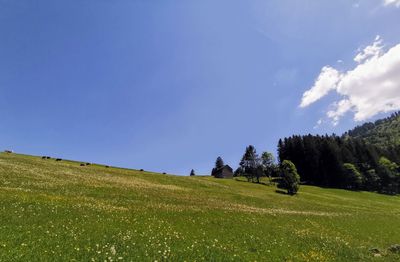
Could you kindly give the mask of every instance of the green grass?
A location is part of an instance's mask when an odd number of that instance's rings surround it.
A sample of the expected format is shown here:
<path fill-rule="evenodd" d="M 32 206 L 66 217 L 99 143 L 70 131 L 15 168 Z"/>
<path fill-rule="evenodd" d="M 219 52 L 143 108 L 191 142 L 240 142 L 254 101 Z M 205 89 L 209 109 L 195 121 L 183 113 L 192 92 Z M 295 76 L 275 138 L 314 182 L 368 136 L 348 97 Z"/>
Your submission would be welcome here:
<path fill-rule="evenodd" d="M 302 186 L 298 195 L 293 197 L 277 193 L 275 187 L 232 180 L 220 180 L 209 177 L 182 177 L 93 165 L 80 167 L 78 162 L 43 160 L 38 157 L 2 153 L 0 157 L 0 261 L 57 261 L 61 260 L 98 261 L 310 261 L 396 261 L 400 259 L 400 255 L 389 252 L 387 248 L 395 244 L 400 244 L 400 197 L 364 192 L 355 192 L 306 186 Z M 381 252 L 380 256 L 373 256 L 371 248 L 378 248 Z"/>

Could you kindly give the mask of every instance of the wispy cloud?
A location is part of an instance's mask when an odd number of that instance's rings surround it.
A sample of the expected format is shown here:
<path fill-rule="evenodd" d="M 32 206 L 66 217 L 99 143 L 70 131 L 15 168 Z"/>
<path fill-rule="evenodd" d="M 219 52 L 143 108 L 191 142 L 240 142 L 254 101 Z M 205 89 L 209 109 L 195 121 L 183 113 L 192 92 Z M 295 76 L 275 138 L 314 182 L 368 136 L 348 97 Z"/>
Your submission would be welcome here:
<path fill-rule="evenodd" d="M 400 7 L 400 0 L 384 0 L 384 5 L 386 6 L 391 5 L 395 5 L 396 7 Z"/>
<path fill-rule="evenodd" d="M 377 36 L 372 44 L 364 48 L 355 56 L 354 60 L 357 64 L 352 70 L 341 72 L 334 68 L 329 66 L 323 67 L 319 76 L 316 80 L 314 85 L 307 91 L 303 95 L 300 107 L 306 107 L 317 101 L 328 94 L 330 91 L 334 90 L 343 98 L 331 105 L 330 109 L 327 113 L 327 117 L 331 120 L 334 125 L 338 124 L 340 119 L 349 111 L 354 112 L 354 121 L 361 121 L 365 120 L 383 112 L 388 112 L 400 109 L 400 44 L 397 45 L 387 50 L 383 46 L 381 38 Z"/>
<path fill-rule="evenodd" d="M 359 52 L 354 59 L 355 62 L 360 63 L 361 63 L 370 58 L 378 56 L 382 54 L 383 50 L 382 45 L 382 41 L 380 37 L 381 36 L 376 36 L 375 40 L 373 44 L 366 47 L 363 50 L 359 50 Z"/>

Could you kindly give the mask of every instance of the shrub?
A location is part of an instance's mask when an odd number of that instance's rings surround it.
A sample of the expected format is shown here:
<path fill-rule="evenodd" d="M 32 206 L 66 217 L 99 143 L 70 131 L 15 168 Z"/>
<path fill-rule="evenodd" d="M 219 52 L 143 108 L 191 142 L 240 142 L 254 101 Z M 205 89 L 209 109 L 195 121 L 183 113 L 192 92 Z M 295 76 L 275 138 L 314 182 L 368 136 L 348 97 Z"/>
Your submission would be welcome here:
<path fill-rule="evenodd" d="M 296 166 L 292 162 L 288 160 L 284 160 L 281 165 L 280 170 L 281 168 L 281 174 L 280 179 L 278 184 L 278 188 L 285 189 L 286 189 L 289 195 L 293 195 L 296 194 L 299 188 L 300 181 L 300 177 L 298 173 L 297 172 Z"/>

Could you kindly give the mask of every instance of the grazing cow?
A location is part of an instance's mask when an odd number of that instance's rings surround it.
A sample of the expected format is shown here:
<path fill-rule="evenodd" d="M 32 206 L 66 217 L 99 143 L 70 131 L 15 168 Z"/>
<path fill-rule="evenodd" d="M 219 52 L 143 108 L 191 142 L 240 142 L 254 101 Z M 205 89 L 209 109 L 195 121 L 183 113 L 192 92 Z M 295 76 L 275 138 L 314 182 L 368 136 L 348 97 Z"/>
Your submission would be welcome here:
<path fill-rule="evenodd" d="M 107 165 L 104 167 L 108 168 L 111 167 Z"/>
<path fill-rule="evenodd" d="M 51 157 L 47 156 L 46 159 L 51 159 Z"/>
<path fill-rule="evenodd" d="M 86 167 L 87 166 L 91 165 L 91 163 L 86 163 Z"/>
<path fill-rule="evenodd" d="M 80 166 L 87 166 L 83 163 L 81 163 Z"/>
<path fill-rule="evenodd" d="M 62 159 L 58 158 L 57 157 L 56 161 L 62 161 Z"/>
<path fill-rule="evenodd" d="M 5 150 L 5 154 L 6 153 L 10 154 L 14 152 L 11 150 Z"/>
<path fill-rule="evenodd" d="M 165 175 L 166 173 L 165 172 L 161 173 Z"/>
<path fill-rule="evenodd" d="M 47 159 L 47 157 L 45 156 L 43 156 L 42 159 Z"/>
<path fill-rule="evenodd" d="M 139 170 L 142 172 L 145 170 L 141 169 Z"/>

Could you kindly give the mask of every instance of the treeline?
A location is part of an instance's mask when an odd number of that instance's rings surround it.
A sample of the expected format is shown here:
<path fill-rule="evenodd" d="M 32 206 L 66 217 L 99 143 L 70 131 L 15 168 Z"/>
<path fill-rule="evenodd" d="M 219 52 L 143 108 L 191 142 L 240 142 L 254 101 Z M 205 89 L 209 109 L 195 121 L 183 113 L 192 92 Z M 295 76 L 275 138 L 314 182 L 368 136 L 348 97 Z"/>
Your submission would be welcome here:
<path fill-rule="evenodd" d="M 346 134 L 352 137 L 361 137 L 365 136 L 365 134 L 379 126 L 392 122 L 400 116 L 400 111 L 392 114 L 389 117 L 377 120 L 374 122 L 368 122 L 356 127 L 353 129 L 345 133 L 346 136 Z"/>
<path fill-rule="evenodd" d="M 391 147 L 387 149 L 383 149 L 373 145 L 365 143 L 362 139 L 356 139 L 346 136 L 341 137 L 334 135 L 316 136 L 308 135 L 306 136 L 294 136 L 279 140 L 278 147 L 278 154 L 280 161 L 289 160 L 294 163 L 303 182 L 313 185 L 340 188 L 360 190 L 376 191 L 389 194 L 395 194 L 400 193 L 400 171 L 398 163 L 400 163 L 400 147 Z"/>

